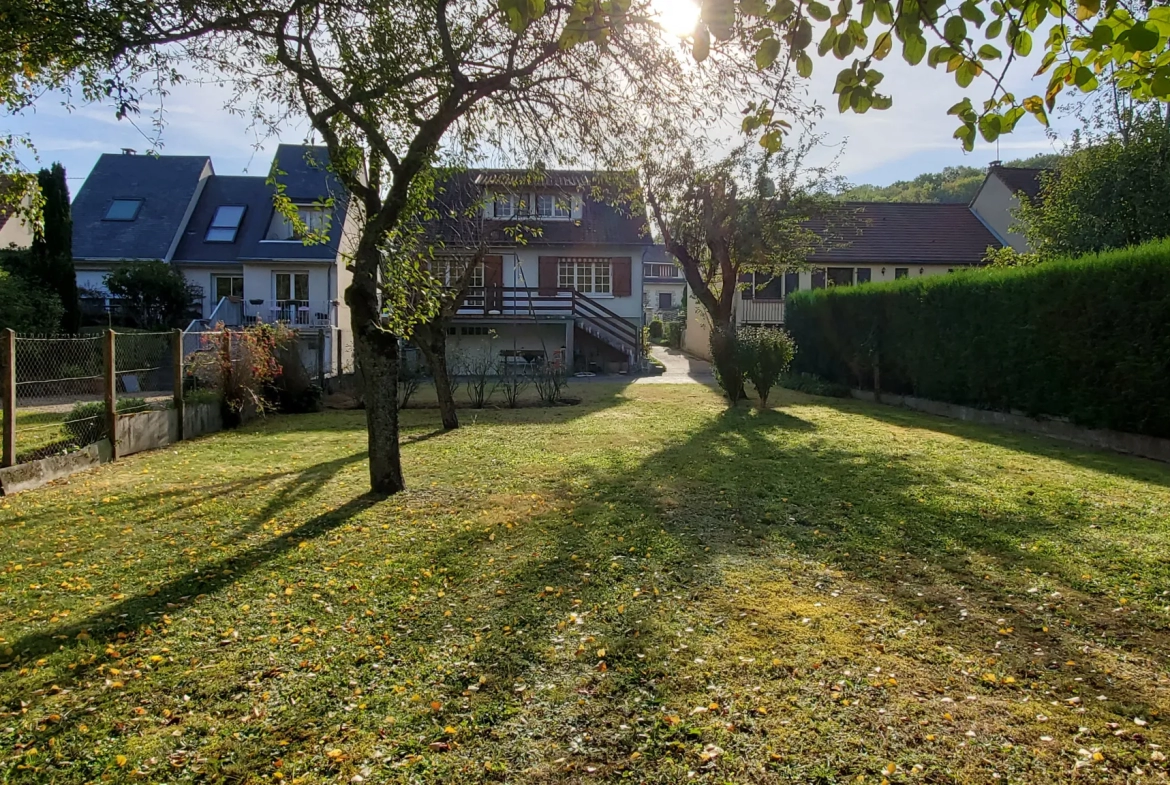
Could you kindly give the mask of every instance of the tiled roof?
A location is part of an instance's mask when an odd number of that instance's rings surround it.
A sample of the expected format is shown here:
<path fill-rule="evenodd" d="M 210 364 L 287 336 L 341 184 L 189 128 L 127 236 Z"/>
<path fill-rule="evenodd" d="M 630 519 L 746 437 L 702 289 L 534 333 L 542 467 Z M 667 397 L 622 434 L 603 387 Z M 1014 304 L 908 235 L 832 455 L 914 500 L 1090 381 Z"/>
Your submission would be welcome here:
<path fill-rule="evenodd" d="M 1032 168 L 993 166 L 988 174 L 994 174 L 1014 193 L 1024 193 L 1029 200 L 1035 199 L 1039 194 L 1041 186 L 1041 175 L 1049 170 L 1041 168 Z"/>
<path fill-rule="evenodd" d="M 205 156 L 170 156 L 103 154 L 79 191 L 72 205 L 74 257 L 80 259 L 163 259 L 181 227 L 184 216 L 199 185 L 201 176 L 211 160 Z M 142 204 L 134 221 L 107 221 L 103 218 L 114 199 L 142 199 Z"/>
<path fill-rule="evenodd" d="M 631 174 L 620 172 L 558 170 L 544 172 L 541 177 L 524 170 L 468 170 L 456 174 L 439 184 L 435 206 L 442 217 L 429 225 L 432 236 L 454 247 L 465 241 L 469 229 L 486 232 L 493 247 L 517 245 L 512 233 L 516 229 L 524 230 L 528 247 L 579 245 L 651 245 L 652 241 L 644 209 L 620 196 Z M 560 189 L 580 193 L 583 197 L 581 220 L 542 221 L 517 218 L 504 220 L 484 219 L 482 224 L 456 219 L 451 215 L 462 215 L 478 198 L 484 186 L 543 189 Z"/>
<path fill-rule="evenodd" d="M 822 220 L 808 222 L 809 227 L 820 234 L 831 236 L 826 246 L 813 254 L 810 260 L 821 265 L 838 262 L 859 263 L 976 265 L 981 263 L 988 247 L 1000 247 L 1001 244 L 965 204 L 870 203 L 848 202 L 842 205 L 840 214 L 830 223 Z"/>

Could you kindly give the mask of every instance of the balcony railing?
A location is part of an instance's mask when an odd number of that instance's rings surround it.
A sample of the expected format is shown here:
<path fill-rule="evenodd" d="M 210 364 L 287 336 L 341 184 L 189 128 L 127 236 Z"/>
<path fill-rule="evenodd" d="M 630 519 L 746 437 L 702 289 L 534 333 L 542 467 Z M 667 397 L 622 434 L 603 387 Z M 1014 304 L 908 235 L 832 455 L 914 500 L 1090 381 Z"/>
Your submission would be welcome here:
<path fill-rule="evenodd" d="M 781 300 L 753 299 L 748 300 L 738 299 L 737 321 L 741 324 L 784 324 L 785 302 Z"/>
<path fill-rule="evenodd" d="M 294 328 L 338 327 L 337 301 L 290 300 L 269 300 L 243 299 L 243 324 L 253 324 L 258 322 L 275 323 L 279 322 Z"/>

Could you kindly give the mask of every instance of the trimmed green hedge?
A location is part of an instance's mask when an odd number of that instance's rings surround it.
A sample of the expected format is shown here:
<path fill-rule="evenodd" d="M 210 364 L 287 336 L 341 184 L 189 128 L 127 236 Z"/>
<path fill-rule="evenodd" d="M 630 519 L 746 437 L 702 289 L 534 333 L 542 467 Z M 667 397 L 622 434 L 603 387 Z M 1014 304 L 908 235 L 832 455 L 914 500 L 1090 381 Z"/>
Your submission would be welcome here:
<path fill-rule="evenodd" d="M 1067 418 L 1080 425 L 1170 437 L 1170 240 L 1027 268 L 971 270 L 949 275 L 795 293 L 787 305 L 786 326 L 799 346 L 792 370 L 815 374 L 835 382 L 873 389 L 876 357 L 882 391 L 983 408 Z"/>

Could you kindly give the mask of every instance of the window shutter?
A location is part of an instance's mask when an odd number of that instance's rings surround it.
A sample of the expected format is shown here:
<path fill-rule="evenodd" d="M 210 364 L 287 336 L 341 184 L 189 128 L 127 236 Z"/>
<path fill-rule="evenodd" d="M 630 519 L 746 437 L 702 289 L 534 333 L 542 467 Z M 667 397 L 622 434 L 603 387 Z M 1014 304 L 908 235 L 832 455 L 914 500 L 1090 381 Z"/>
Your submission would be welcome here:
<path fill-rule="evenodd" d="M 612 277 L 613 295 L 616 297 L 627 297 L 632 295 L 632 262 L 631 257 L 619 257 L 611 259 L 612 267 Z"/>
<path fill-rule="evenodd" d="M 741 299 L 746 300 L 753 300 L 755 295 L 754 284 L 754 277 L 752 273 L 743 273 L 738 276 L 738 282 L 742 285 L 746 284 L 746 286 L 741 286 Z"/>
<path fill-rule="evenodd" d="M 540 256 L 538 262 L 538 294 L 543 297 L 557 296 L 558 282 L 558 257 L 552 256 Z"/>
<path fill-rule="evenodd" d="M 483 260 L 484 268 L 485 300 L 485 312 L 502 311 L 503 305 L 503 256 L 485 256 Z"/>

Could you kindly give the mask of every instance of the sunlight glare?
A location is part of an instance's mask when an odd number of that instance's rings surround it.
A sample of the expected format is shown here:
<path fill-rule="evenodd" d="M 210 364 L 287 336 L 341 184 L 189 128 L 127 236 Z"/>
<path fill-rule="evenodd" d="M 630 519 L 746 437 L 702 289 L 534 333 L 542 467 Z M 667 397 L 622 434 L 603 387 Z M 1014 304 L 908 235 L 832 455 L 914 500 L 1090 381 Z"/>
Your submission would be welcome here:
<path fill-rule="evenodd" d="M 654 5 L 660 22 L 666 32 L 684 38 L 691 35 L 699 18 L 699 8 L 693 0 L 654 0 Z"/>

